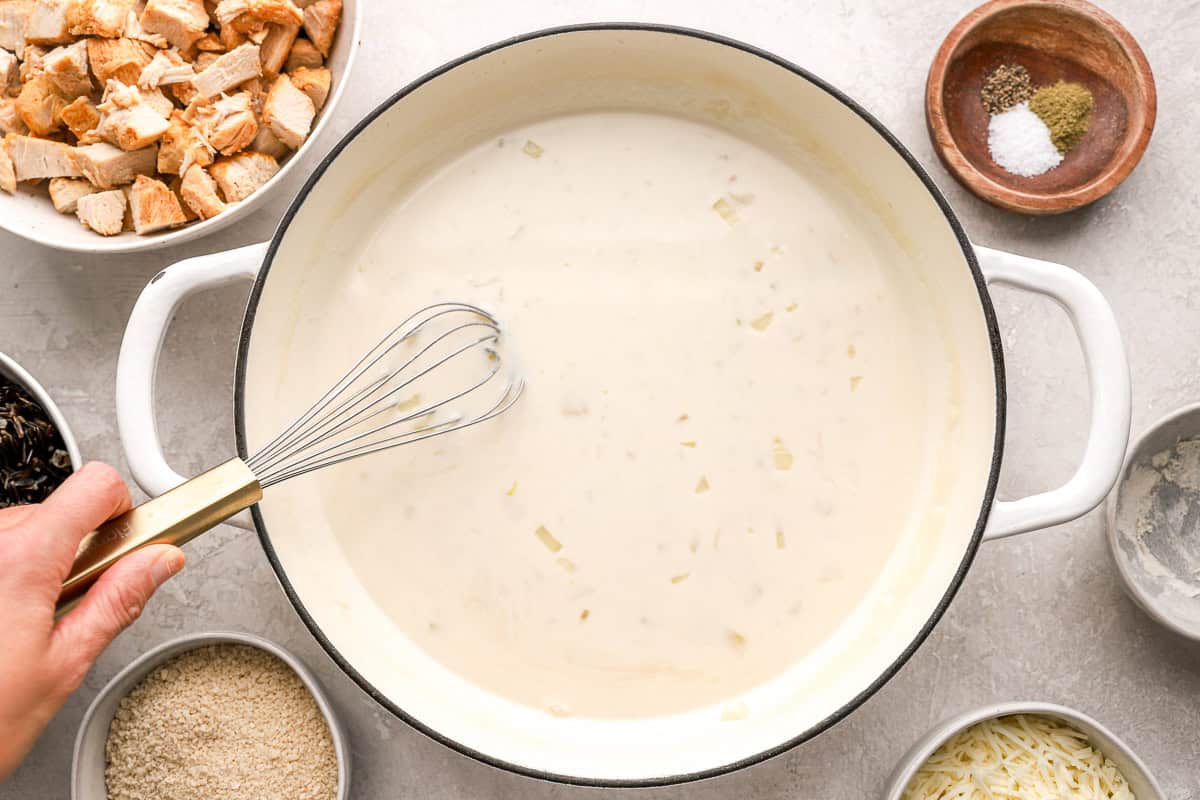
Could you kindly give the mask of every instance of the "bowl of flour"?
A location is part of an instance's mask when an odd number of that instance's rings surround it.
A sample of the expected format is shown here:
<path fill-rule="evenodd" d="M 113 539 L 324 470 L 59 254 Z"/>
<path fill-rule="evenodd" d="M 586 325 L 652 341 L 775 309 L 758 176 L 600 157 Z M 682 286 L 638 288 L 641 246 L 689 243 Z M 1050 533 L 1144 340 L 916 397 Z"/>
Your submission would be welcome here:
<path fill-rule="evenodd" d="M 1130 450 L 1116 491 L 1110 496 L 1107 507 L 1108 538 L 1112 555 L 1131 597 L 1156 621 L 1183 635 L 1200 642 L 1200 402 L 1173 412 L 1149 428 Z"/>

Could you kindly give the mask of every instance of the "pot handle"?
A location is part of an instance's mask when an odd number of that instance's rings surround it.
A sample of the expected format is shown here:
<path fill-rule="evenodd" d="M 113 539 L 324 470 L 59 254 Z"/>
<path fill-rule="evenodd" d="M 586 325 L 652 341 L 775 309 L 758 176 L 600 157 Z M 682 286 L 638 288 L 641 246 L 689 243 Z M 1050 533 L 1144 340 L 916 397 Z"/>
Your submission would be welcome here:
<path fill-rule="evenodd" d="M 129 318 L 119 354 L 116 379 L 116 411 L 121 440 L 134 480 L 150 497 L 158 497 L 187 480 L 173 470 L 166 460 L 157 428 L 154 402 L 157 365 L 168 327 L 182 301 L 193 293 L 255 278 L 266 254 L 268 243 L 260 243 L 232 250 L 186 259 L 164 269 L 153 278 L 141 293 Z M 250 528 L 244 514 L 228 520 L 242 527 Z"/>
<path fill-rule="evenodd" d="M 1091 387 L 1091 419 L 1087 443 L 1080 465 L 1070 480 L 1059 488 L 1017 500 L 994 502 L 983 539 L 997 539 L 1070 521 L 1092 510 L 1103 501 L 1118 478 L 1128 441 L 1131 418 L 1131 383 L 1129 369 L 1117 321 L 1109 303 L 1091 281 L 1066 266 L 978 246 L 974 247 L 987 283 L 1005 285 L 1044 295 L 1056 301 L 1067 313 L 1079 339 Z"/>

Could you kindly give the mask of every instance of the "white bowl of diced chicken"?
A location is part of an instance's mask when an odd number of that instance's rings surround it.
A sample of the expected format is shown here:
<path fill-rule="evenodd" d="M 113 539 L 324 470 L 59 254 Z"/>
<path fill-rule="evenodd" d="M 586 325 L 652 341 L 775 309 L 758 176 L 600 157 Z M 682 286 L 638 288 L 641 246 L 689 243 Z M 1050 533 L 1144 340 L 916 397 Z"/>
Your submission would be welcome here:
<path fill-rule="evenodd" d="M 183 242 L 220 229 L 262 204 L 303 156 L 339 101 L 359 38 L 359 0 L 0 0 L 0 226 L 18 235 L 60 249 L 91 252 L 127 252 Z"/>

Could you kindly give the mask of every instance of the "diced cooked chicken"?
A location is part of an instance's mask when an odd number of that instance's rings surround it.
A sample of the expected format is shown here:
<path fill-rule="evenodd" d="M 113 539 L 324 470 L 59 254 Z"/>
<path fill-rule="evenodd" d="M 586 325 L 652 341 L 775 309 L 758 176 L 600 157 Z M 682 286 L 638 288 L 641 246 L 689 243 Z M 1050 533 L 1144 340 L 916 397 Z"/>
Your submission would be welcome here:
<path fill-rule="evenodd" d="M 6 0 L 0 3 L 0 47 L 16 53 L 21 53 L 26 43 L 25 31 L 26 32 L 30 13 L 33 6 L 33 0 Z"/>
<path fill-rule="evenodd" d="M 88 72 L 88 58 L 86 41 L 81 40 L 73 44 L 61 46 L 47 53 L 42 60 L 44 74 L 52 80 L 64 97 L 71 100 L 92 92 L 94 87 Z"/>
<path fill-rule="evenodd" d="M 230 203 L 241 201 L 257 190 L 273 177 L 279 170 L 278 164 L 270 155 L 254 152 L 243 152 L 236 155 L 220 159 L 209 168 L 209 172 L 219 186 L 225 201 Z"/>
<path fill-rule="evenodd" d="M 197 127 L 207 143 L 224 155 L 231 155 L 245 148 L 253 141 L 259 126 L 253 110 L 251 93 L 243 91 L 231 96 L 224 97 L 213 103 L 190 107 L 184 114 L 185 119 Z"/>
<path fill-rule="evenodd" d="M 328 57 L 342 12 L 343 0 L 317 0 L 303 9 L 303 27 L 309 38 L 324 57 Z"/>
<path fill-rule="evenodd" d="M 77 139 L 83 138 L 86 133 L 97 128 L 100 121 L 100 114 L 89 98 L 81 96 L 66 106 L 61 113 L 62 121 Z"/>
<path fill-rule="evenodd" d="M 75 213 L 86 226 L 106 236 L 126 230 L 148 233 L 215 216 L 263 187 L 279 170 L 279 161 L 307 141 L 318 110 L 328 103 L 333 77 L 324 65 L 340 23 L 344 0 L 0 0 L 0 190 L 14 191 L 20 182 L 49 179 L 50 202 L 62 213 Z"/>
<path fill-rule="evenodd" d="M 127 13 L 123 36 L 129 39 L 147 43 L 157 48 L 167 48 L 170 43 L 162 34 L 147 32 L 141 25 L 140 17 L 145 5 L 142 1 L 140 10 L 137 4 Z"/>
<path fill-rule="evenodd" d="M 293 85 L 287 75 L 280 75 L 272 85 L 265 102 L 262 114 L 263 123 L 269 126 L 278 139 L 293 150 L 299 148 L 308 135 L 315 113 L 315 108 L 311 99 Z"/>
<path fill-rule="evenodd" d="M 26 24 L 25 41 L 40 44 L 61 44 L 69 42 L 72 38 L 69 28 L 69 17 L 74 0 L 35 0 Z"/>
<path fill-rule="evenodd" d="M 43 74 L 35 77 L 26 82 L 16 100 L 16 110 L 31 132 L 40 136 L 45 136 L 61 127 L 61 113 L 68 102 L 61 94 L 51 80 Z"/>
<path fill-rule="evenodd" d="M 302 24 L 303 18 L 301 11 L 291 0 L 220 0 L 216 7 L 215 14 L 218 24 L 223 28 L 230 25 L 238 26 L 239 18 L 248 16 L 266 23 L 298 25 Z M 249 30 L 254 27 L 247 20 L 241 20 L 242 28 Z"/>
<path fill-rule="evenodd" d="M 126 199 L 124 191 L 118 190 L 98 192 L 78 198 L 76 212 L 78 219 L 90 229 L 104 236 L 114 236 L 123 231 L 126 208 Z"/>
<path fill-rule="evenodd" d="M 143 101 L 164 118 L 168 118 L 172 112 L 176 110 L 176 106 L 166 95 L 162 89 L 157 88 L 143 91 L 142 92 Z"/>
<path fill-rule="evenodd" d="M 21 56 L 21 62 L 19 68 L 19 81 L 24 82 L 44 73 L 44 58 L 48 50 L 39 45 L 27 44 Z"/>
<path fill-rule="evenodd" d="M 209 17 L 201 0 L 148 0 L 140 18 L 141 27 L 148 32 L 163 35 L 171 45 L 185 51 L 192 46 L 194 42 L 203 36 L 209 24 Z"/>
<path fill-rule="evenodd" d="M 293 44 L 285 65 L 285 72 L 292 72 L 301 67 L 316 68 L 323 66 L 324 60 L 320 52 L 312 42 L 303 37 L 298 37 Z"/>
<path fill-rule="evenodd" d="M 0 190 L 10 193 L 15 192 L 17 183 L 14 165 L 9 155 L 6 141 L 0 138 Z"/>
<path fill-rule="evenodd" d="M 218 29 L 217 36 L 226 51 L 232 50 L 248 41 L 246 34 L 233 28 L 232 26 L 225 26 Z"/>
<path fill-rule="evenodd" d="M 245 82 L 239 86 L 240 90 L 249 93 L 251 97 L 251 106 L 256 116 L 261 117 L 262 110 L 268 91 L 268 85 L 261 76 Z"/>
<path fill-rule="evenodd" d="M 268 155 L 278 160 L 287 155 L 291 151 L 271 131 L 266 125 L 260 125 L 254 139 L 247 149 Z"/>
<path fill-rule="evenodd" d="M 134 0 L 73 0 L 68 18 L 69 26 L 69 33 L 75 36 L 97 36 L 109 38 L 118 38 L 124 34 L 127 15 L 134 5 Z"/>
<path fill-rule="evenodd" d="M 200 218 L 186 203 L 182 195 L 182 178 L 176 175 L 172 177 L 168 185 L 172 192 L 175 194 L 187 222 L 191 222 Z"/>
<path fill-rule="evenodd" d="M 168 120 L 143 99 L 139 90 L 133 86 L 127 86 L 116 81 L 110 81 L 105 91 L 105 101 L 97 107 L 101 114 L 101 119 L 97 131 L 101 138 L 127 151 L 145 148 L 159 139 L 168 128 Z"/>
<path fill-rule="evenodd" d="M 268 26 L 265 37 L 260 46 L 260 57 L 262 62 L 263 74 L 273 78 L 279 74 L 287 60 L 300 29 L 297 25 L 282 25 L 273 23 Z"/>
<path fill-rule="evenodd" d="M 324 67 L 313 69 L 301 67 L 294 71 L 289 76 L 294 86 L 306 94 L 313 103 L 316 110 L 320 111 L 326 101 L 332 85 L 332 75 L 329 69 Z"/>
<path fill-rule="evenodd" d="M 28 129 L 17 110 L 15 98 L 0 97 L 0 135 L 12 133 L 24 135 L 28 133 Z"/>
<path fill-rule="evenodd" d="M 217 34 L 210 31 L 196 41 L 194 45 L 195 49 L 202 52 L 215 52 L 219 53 L 232 48 L 228 48 Z"/>
<path fill-rule="evenodd" d="M 51 179 L 49 183 L 49 194 L 54 208 L 61 213 L 72 214 L 76 212 L 78 199 L 82 197 L 96 192 L 98 190 L 87 180 L 72 178 L 60 177 Z"/>
<path fill-rule="evenodd" d="M 211 98 L 225 91 L 261 74 L 262 70 L 258 45 L 248 43 L 222 55 L 193 79 L 193 84 L 200 97 Z"/>
<path fill-rule="evenodd" d="M 180 193 L 186 205 L 197 215 L 202 219 L 209 219 L 226 210 L 226 205 L 219 195 L 217 184 L 203 167 L 196 165 L 189 168 L 181 183 Z"/>
<path fill-rule="evenodd" d="M 12 90 L 19 88 L 19 61 L 15 54 L 0 47 L 0 96 L 7 94 Z"/>
<path fill-rule="evenodd" d="M 112 78 L 128 85 L 136 85 L 139 76 L 151 58 L 139 43 L 127 38 L 114 39 L 88 38 L 87 43 L 88 56 L 92 71 L 103 86 Z"/>
<path fill-rule="evenodd" d="M 73 148 L 61 142 L 19 135 L 8 135 L 6 139 L 8 154 L 13 163 L 17 181 L 23 181 L 57 177 L 78 177 L 81 173 L 73 156 Z"/>
<path fill-rule="evenodd" d="M 157 147 L 151 146 L 140 150 L 126 151 L 105 142 L 101 142 L 75 148 L 75 162 L 79 169 L 74 175 L 81 175 L 97 186 L 105 189 L 132 182 L 137 175 L 154 175 L 157 161 Z"/>
<path fill-rule="evenodd" d="M 191 81 L 168 85 L 166 89 L 172 95 L 179 104 L 187 106 L 198 98 L 198 94 Z"/>
<path fill-rule="evenodd" d="M 214 150 L 201 133 L 199 129 L 186 120 L 183 113 L 177 111 L 171 114 L 168 128 L 162 137 L 157 158 L 157 168 L 160 173 L 169 174 L 185 174 L 188 167 L 194 164 L 205 166 L 211 164 L 214 158 Z"/>
<path fill-rule="evenodd" d="M 177 51 L 171 50 L 165 50 L 156 53 L 152 60 L 144 67 L 138 79 L 138 86 L 145 90 L 152 89 L 160 86 L 189 81 L 195 76 L 192 66 L 184 61 Z"/>
<path fill-rule="evenodd" d="M 134 230 L 139 234 L 145 234 L 184 224 L 186 219 L 177 196 L 166 184 L 158 180 L 144 176 L 138 176 L 133 183 L 129 197 L 129 205 L 133 220 Z"/>

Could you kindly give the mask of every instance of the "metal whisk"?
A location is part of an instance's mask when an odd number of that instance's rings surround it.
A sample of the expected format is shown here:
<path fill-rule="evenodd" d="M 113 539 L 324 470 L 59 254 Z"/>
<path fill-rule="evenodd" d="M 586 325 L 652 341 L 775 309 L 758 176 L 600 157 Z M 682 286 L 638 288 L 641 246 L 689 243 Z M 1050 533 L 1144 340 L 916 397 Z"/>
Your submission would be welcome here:
<path fill-rule="evenodd" d="M 284 431 L 248 459 L 234 458 L 111 520 L 84 538 L 59 598 L 57 614 L 65 613 L 107 568 L 131 551 L 153 543 L 183 544 L 259 501 L 265 488 L 304 474 L 355 458 L 457 431 L 493 419 L 511 408 L 524 390 L 524 380 L 505 367 L 498 346 L 502 334 L 498 321 L 486 311 L 466 303 L 440 303 L 422 308 L 397 325 Z"/>

